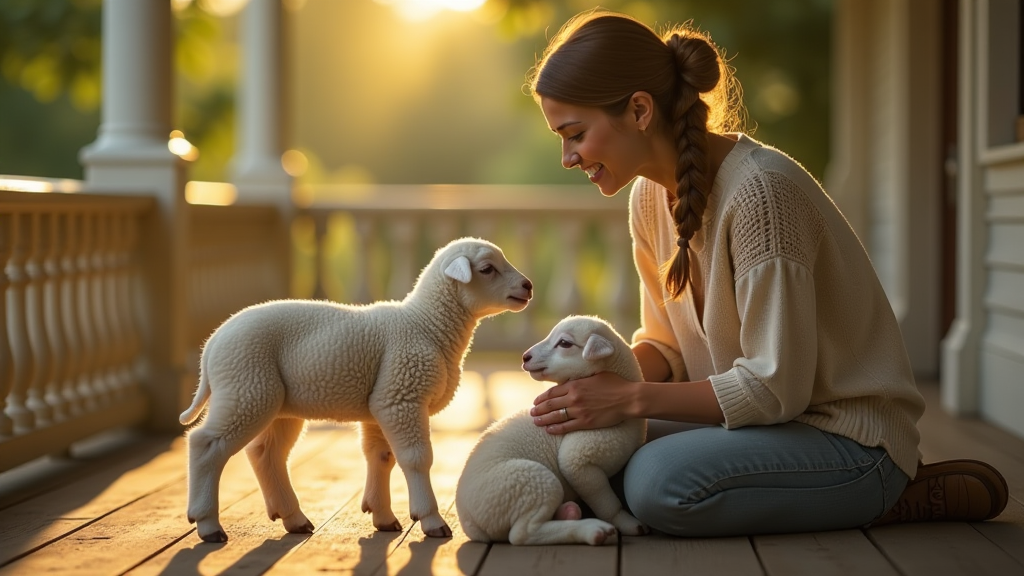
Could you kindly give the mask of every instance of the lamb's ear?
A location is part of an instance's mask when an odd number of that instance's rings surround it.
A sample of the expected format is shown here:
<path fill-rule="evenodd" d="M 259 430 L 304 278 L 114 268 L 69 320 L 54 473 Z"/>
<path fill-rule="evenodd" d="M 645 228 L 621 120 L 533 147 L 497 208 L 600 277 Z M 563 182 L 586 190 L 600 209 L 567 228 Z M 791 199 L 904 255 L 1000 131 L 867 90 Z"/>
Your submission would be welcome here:
<path fill-rule="evenodd" d="M 469 259 L 465 256 L 459 256 L 448 265 L 444 272 L 446 276 L 462 283 L 468 283 L 471 279 L 471 268 Z"/>
<path fill-rule="evenodd" d="M 602 336 L 597 334 L 591 334 L 583 350 L 583 356 L 584 360 L 591 361 L 607 357 L 614 353 L 614 347 L 610 341 Z"/>

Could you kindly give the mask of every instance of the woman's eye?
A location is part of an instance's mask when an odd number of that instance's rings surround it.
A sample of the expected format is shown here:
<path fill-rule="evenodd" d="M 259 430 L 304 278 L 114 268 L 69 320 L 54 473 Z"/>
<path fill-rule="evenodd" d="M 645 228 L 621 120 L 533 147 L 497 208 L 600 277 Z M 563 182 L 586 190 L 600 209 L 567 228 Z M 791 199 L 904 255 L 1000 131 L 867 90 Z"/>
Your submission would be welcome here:
<path fill-rule="evenodd" d="M 483 274 L 488 275 L 494 272 L 495 270 L 493 266 L 488 264 L 483 267 L 478 271 Z"/>
<path fill-rule="evenodd" d="M 568 138 L 569 141 L 577 142 L 581 141 L 583 136 L 584 132 L 580 132 Z"/>
<path fill-rule="evenodd" d="M 561 339 L 557 342 L 556 346 L 557 346 L 561 348 L 571 348 L 573 345 L 573 343 L 565 339 Z"/>

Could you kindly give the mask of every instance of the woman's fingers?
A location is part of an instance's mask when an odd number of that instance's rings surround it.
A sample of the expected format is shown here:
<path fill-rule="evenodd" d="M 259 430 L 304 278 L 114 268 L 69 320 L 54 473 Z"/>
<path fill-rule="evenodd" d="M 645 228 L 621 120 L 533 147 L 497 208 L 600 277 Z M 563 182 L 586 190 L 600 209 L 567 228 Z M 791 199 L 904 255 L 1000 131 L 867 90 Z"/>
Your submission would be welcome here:
<path fill-rule="evenodd" d="M 565 396 L 569 392 L 568 387 L 564 384 L 557 384 L 545 390 L 538 397 L 534 399 L 534 408 L 530 409 L 529 413 L 535 416 L 539 416 L 562 407 L 561 405 L 555 405 L 550 401 Z"/>

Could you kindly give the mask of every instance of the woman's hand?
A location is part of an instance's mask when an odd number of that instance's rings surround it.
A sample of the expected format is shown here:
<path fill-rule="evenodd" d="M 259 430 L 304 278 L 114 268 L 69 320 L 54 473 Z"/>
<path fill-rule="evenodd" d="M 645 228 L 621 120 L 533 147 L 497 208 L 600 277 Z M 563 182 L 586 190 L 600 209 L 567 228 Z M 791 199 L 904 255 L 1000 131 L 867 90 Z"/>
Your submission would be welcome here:
<path fill-rule="evenodd" d="M 538 396 L 530 413 L 534 418 L 535 425 L 544 427 L 549 434 L 563 434 L 576 430 L 600 428 L 615 425 L 632 416 L 631 412 L 635 397 L 635 384 L 613 373 L 604 372 L 594 376 L 554 386 Z"/>

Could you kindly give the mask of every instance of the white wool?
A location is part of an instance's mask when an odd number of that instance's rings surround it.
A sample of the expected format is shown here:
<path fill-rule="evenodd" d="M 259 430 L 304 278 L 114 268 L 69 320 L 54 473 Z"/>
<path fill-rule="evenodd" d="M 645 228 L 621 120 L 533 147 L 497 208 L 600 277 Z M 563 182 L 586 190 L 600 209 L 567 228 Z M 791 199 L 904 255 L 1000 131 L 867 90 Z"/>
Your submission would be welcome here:
<path fill-rule="evenodd" d="M 399 529 L 388 495 L 388 476 L 397 459 L 410 485 L 411 514 L 429 535 L 451 535 L 439 513 L 427 473 L 432 459 L 427 418 L 447 405 L 455 393 L 474 330 L 482 318 L 508 310 L 522 310 L 533 293 L 529 280 L 508 263 L 498 247 L 481 239 L 458 239 L 437 252 L 405 299 L 364 305 L 347 305 L 327 301 L 279 300 L 249 307 L 233 315 L 214 332 L 203 348 L 200 364 L 200 384 L 192 405 L 180 416 L 183 424 L 194 422 L 209 401 L 209 414 L 202 424 L 189 432 L 190 482 L 189 513 L 204 541 L 227 539 L 217 519 L 216 493 L 220 471 L 229 456 L 246 446 L 265 497 L 270 518 L 281 517 L 287 530 L 300 533 L 313 528 L 301 512 L 287 476 L 287 455 L 301 431 L 285 423 L 310 419 L 361 422 L 368 474 L 363 510 L 373 512 L 375 527 L 386 530 Z"/>
<path fill-rule="evenodd" d="M 622 508 L 621 503 L 609 486 L 608 477 L 618 472 L 644 441 L 646 426 L 645 419 L 631 419 L 612 427 L 553 435 L 535 425 L 527 410 L 523 410 L 489 426 L 471 452 L 457 486 L 456 507 L 462 529 L 472 540 L 518 544 L 602 543 L 617 529 L 624 535 L 646 534 L 646 528 Z M 557 324 L 546 339 L 531 348 L 524 356 L 524 368 L 537 371 L 533 377 L 562 382 L 608 371 L 635 382 L 642 379 L 640 368 L 628 344 L 604 321 L 593 317 L 571 316 Z M 599 518 L 556 521 L 552 518 L 560 504 L 578 497 L 589 505 Z M 560 340 L 569 340 L 573 347 L 559 347 Z"/>

